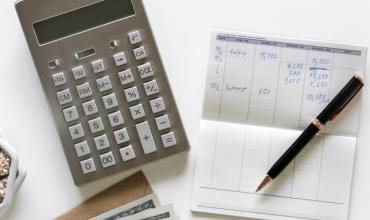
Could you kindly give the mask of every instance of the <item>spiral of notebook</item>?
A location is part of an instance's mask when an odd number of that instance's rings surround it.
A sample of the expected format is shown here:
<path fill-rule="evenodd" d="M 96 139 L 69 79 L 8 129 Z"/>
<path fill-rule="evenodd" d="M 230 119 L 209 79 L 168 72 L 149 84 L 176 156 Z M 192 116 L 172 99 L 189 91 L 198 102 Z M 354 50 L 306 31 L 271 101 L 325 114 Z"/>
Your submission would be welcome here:
<path fill-rule="evenodd" d="M 360 117 L 360 96 L 355 99 L 336 120 L 320 132 L 277 179 L 267 188 L 258 193 L 254 193 L 256 188 L 270 167 L 300 134 L 303 130 L 338 92 L 354 73 L 365 73 L 367 49 L 364 47 L 264 35 L 225 31 L 214 31 L 212 35 L 200 136 L 192 200 L 192 211 L 266 219 L 347 219 L 348 213 L 356 147 L 356 138 Z"/>

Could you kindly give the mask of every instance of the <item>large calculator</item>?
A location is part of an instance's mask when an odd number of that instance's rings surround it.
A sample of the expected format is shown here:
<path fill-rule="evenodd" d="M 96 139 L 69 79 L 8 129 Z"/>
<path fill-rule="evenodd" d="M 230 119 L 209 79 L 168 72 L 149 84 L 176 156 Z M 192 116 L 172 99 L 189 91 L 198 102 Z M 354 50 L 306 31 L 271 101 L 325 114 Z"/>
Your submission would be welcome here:
<path fill-rule="evenodd" d="M 106 176 L 118 172 L 189 150 L 189 145 L 169 83 L 141 0 L 21 0 L 16 3 L 16 9 L 42 84 L 54 117 L 75 184 L 80 185 Z"/>

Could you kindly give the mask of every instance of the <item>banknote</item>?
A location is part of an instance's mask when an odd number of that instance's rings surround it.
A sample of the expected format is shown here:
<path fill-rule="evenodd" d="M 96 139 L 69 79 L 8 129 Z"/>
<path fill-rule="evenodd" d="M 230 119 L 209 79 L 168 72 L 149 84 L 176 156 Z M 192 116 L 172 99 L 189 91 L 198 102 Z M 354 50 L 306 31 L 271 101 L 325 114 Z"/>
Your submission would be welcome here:
<path fill-rule="evenodd" d="M 154 209 L 160 207 L 160 204 L 158 198 L 155 193 L 144 197 L 130 203 L 117 208 L 104 213 L 89 220 L 114 220 L 129 216 L 134 215 L 139 213 L 150 209 Z"/>
<path fill-rule="evenodd" d="M 154 209 L 150 209 L 139 213 L 137 214 L 121 218 L 118 220 L 177 220 L 180 218 L 176 216 L 172 205 L 165 205 L 167 206 L 159 207 Z"/>

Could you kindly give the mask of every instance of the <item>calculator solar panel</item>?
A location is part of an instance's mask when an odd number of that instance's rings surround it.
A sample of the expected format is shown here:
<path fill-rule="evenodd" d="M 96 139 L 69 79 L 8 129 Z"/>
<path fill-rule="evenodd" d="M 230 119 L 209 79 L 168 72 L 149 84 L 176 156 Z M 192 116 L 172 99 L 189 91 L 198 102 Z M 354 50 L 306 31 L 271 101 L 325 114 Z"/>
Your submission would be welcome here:
<path fill-rule="evenodd" d="M 80 185 L 118 172 L 189 150 L 189 145 L 169 83 L 141 0 L 106 0 L 102 1 L 80 0 L 23 0 L 16 3 L 17 12 L 36 66 L 38 73 L 55 120 L 68 162 L 76 185 Z"/>

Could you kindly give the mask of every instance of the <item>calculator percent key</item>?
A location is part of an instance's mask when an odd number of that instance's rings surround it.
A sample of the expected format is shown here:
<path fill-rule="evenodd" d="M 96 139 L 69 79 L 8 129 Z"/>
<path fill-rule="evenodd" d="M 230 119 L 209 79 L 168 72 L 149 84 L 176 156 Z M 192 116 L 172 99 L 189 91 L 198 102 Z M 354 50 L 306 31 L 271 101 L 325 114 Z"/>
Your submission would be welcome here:
<path fill-rule="evenodd" d="M 135 86 L 128 89 L 125 89 L 124 91 L 127 102 L 129 102 L 129 103 L 140 99 L 140 94 L 139 96 L 138 88 Z"/>

